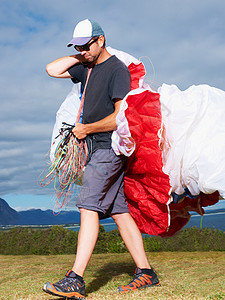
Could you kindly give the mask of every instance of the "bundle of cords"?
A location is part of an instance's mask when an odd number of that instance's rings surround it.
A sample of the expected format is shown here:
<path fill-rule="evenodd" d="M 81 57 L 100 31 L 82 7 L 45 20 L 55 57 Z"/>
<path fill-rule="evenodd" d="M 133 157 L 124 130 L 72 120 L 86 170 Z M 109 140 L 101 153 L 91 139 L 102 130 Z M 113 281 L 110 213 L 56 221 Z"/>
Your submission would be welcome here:
<path fill-rule="evenodd" d="M 87 145 L 85 140 L 80 140 L 75 137 L 72 132 L 73 127 L 75 126 L 64 123 L 62 124 L 68 126 L 62 128 L 60 134 L 63 134 L 63 138 L 59 143 L 56 149 L 55 154 L 55 159 L 53 163 L 47 169 L 47 173 L 42 180 L 40 184 L 42 186 L 46 186 L 53 182 L 54 182 L 54 187 L 56 191 L 56 197 L 57 199 L 55 207 L 61 210 L 63 206 L 67 203 L 70 198 L 74 193 L 75 187 L 82 184 L 82 177 L 85 165 L 87 160 L 88 150 Z"/>

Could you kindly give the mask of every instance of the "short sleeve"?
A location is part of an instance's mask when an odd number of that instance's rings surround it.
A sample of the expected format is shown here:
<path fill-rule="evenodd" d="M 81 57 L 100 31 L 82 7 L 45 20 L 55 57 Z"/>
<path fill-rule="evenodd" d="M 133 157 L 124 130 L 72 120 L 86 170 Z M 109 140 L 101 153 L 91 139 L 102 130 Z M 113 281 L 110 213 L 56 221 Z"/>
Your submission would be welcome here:
<path fill-rule="evenodd" d="M 123 67 L 124 66 L 117 68 L 113 74 L 112 79 L 110 83 L 109 90 L 109 92 L 111 99 L 117 99 L 115 98 L 122 99 L 123 99 L 130 90 L 131 88 L 131 82 L 129 70 L 125 66 Z"/>
<path fill-rule="evenodd" d="M 86 73 L 85 69 L 86 70 L 85 66 L 81 64 L 78 64 L 73 66 L 68 69 L 69 74 L 72 76 L 72 81 L 75 83 L 79 82 L 84 83 L 84 81 L 86 77 Z"/>

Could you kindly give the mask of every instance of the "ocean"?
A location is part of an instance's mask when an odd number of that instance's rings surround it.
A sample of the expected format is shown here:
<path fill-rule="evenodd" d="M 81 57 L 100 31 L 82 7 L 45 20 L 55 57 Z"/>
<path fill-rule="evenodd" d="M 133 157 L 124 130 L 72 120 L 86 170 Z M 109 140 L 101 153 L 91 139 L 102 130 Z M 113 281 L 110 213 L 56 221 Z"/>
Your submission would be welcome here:
<path fill-rule="evenodd" d="M 225 232 L 225 212 L 219 212 L 215 213 L 211 212 L 213 213 L 207 213 L 203 216 L 201 221 L 201 216 L 196 214 L 193 214 L 189 222 L 184 228 L 188 228 L 196 226 L 198 228 L 200 228 L 202 222 L 202 228 L 206 227 L 209 228 L 214 228 L 222 231 Z M 116 229 L 117 227 L 114 221 L 112 219 L 112 222 L 108 222 L 108 223 L 101 222 L 101 225 L 103 225 L 106 231 L 110 231 Z M 68 228 L 75 230 L 73 231 L 77 231 L 79 230 L 79 226 L 73 226 Z"/>
<path fill-rule="evenodd" d="M 209 228 L 214 228 L 222 231 L 225 232 L 225 212 L 217 212 L 215 213 L 211 212 L 213 213 L 208 213 L 203 216 L 202 219 L 202 228 L 206 227 Z M 192 215 L 190 220 L 188 224 L 184 227 L 187 228 L 195 226 L 199 228 L 201 223 L 201 216 L 199 215 L 194 215 L 196 214 Z"/>

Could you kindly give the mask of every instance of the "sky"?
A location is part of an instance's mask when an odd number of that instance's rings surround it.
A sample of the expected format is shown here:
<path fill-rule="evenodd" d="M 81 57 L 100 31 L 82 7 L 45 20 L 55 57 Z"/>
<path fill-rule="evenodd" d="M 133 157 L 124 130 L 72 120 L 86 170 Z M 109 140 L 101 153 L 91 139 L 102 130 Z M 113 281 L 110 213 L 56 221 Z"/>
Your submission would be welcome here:
<path fill-rule="evenodd" d="M 162 83 L 175 84 L 181 89 L 185 89 L 194 84 L 207 84 L 225 90 L 225 0 L 138 0 L 116 0 L 112 1 L 104 0 L 37 0 L 0 0 L 0 63 L 1 67 L 0 82 L 0 197 L 6 200 L 10 206 L 18 210 L 32 208 L 53 208 L 54 204 L 53 188 L 40 188 L 38 181 L 39 176 L 46 166 L 46 159 L 50 146 L 51 135 L 55 120 L 55 115 L 60 105 L 72 88 L 72 82 L 67 79 L 53 79 L 46 74 L 45 67 L 49 62 L 59 57 L 76 53 L 73 48 L 67 48 L 66 44 L 71 40 L 75 24 L 86 18 L 94 19 L 100 23 L 106 34 L 106 44 L 116 49 L 125 51 L 138 58 L 142 58 L 147 70 L 147 78 L 152 85 L 159 87 Z"/>

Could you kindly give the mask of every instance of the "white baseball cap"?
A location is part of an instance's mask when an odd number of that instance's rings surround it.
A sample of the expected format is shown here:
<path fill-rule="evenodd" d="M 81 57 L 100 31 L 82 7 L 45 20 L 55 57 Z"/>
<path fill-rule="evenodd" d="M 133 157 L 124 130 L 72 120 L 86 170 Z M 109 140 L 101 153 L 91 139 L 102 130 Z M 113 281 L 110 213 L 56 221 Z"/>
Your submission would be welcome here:
<path fill-rule="evenodd" d="M 79 22 L 76 26 L 73 33 L 73 38 L 67 45 L 67 47 L 71 47 L 73 45 L 83 45 L 89 42 L 92 38 L 92 37 L 99 36 L 103 35 L 104 37 L 104 32 L 101 27 L 97 22 L 87 19 L 84 20 Z"/>

